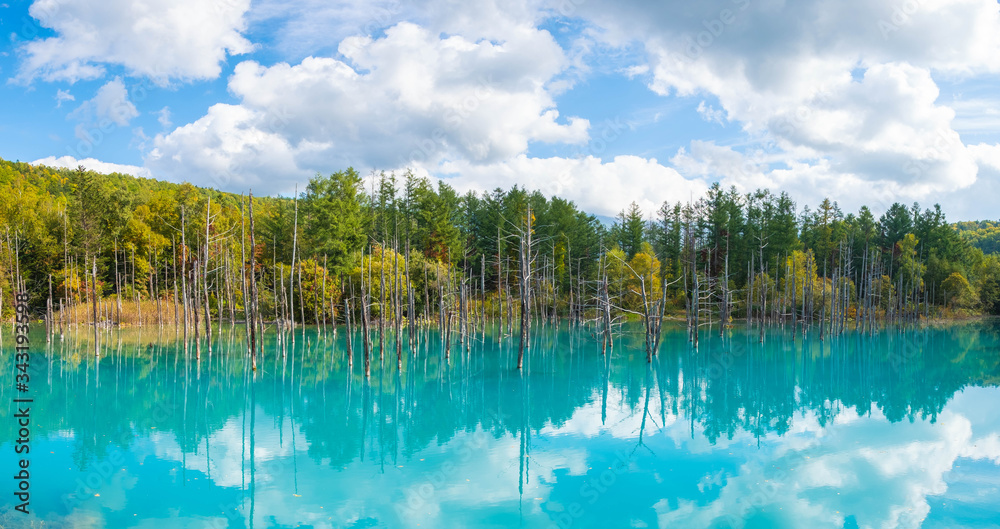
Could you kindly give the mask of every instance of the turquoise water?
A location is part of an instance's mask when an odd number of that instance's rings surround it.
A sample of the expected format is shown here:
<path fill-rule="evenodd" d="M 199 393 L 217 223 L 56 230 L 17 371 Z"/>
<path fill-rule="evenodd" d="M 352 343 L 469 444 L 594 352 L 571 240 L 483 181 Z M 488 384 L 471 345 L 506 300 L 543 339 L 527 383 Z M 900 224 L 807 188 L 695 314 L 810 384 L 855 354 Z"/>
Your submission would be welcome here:
<path fill-rule="evenodd" d="M 538 327 L 522 375 L 515 371 L 516 347 L 498 345 L 490 330 L 466 352 L 454 344 L 446 361 L 437 333 L 424 334 L 415 352 L 403 346 L 402 373 L 396 369 L 396 349 L 389 339 L 383 361 L 375 351 L 370 382 L 365 380 L 360 353 L 349 370 L 343 331 L 333 338 L 308 328 L 282 356 L 273 334 L 255 376 L 242 356 L 242 329 L 226 329 L 199 361 L 182 351 L 171 329 L 102 334 L 102 356 L 96 360 L 85 332 L 45 346 L 43 335 L 32 335 L 30 516 L 13 511 L 15 479 L 4 479 L 0 527 L 203 527 L 207 528 L 334 527 L 724 528 L 997 527 L 1000 516 L 1000 323 L 988 321 L 935 329 L 882 331 L 870 337 L 850 333 L 820 341 L 815 333 L 795 341 L 773 329 L 761 346 L 756 329 L 703 334 L 699 350 L 691 348 L 682 329 L 668 329 L 660 355 L 648 366 L 639 336 L 623 337 L 607 357 L 587 332 Z M 3 372 L 0 378 L 0 476 L 17 473 L 14 374 L 10 326 L 3 329 Z"/>

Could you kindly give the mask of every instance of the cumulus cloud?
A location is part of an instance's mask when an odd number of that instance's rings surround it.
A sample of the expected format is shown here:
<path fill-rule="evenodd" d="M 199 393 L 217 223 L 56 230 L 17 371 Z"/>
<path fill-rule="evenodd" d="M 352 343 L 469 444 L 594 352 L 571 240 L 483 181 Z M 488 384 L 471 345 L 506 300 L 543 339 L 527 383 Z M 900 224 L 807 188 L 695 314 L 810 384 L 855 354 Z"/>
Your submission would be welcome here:
<path fill-rule="evenodd" d="M 75 169 L 81 165 L 88 170 L 106 174 L 113 173 L 129 174 L 135 176 L 146 178 L 152 178 L 153 176 L 150 170 L 144 167 L 129 165 L 105 162 L 93 158 L 77 159 L 68 155 L 60 157 L 51 156 L 36 160 L 30 163 L 33 165 L 42 165 L 57 168 L 62 168 Z"/>
<path fill-rule="evenodd" d="M 577 117 L 562 118 L 557 111 L 548 84 L 567 64 L 562 50 L 546 30 L 528 31 L 504 42 L 472 41 L 460 36 L 440 36 L 416 24 L 401 23 L 387 30 L 383 38 L 349 37 L 338 48 L 345 61 L 327 57 L 309 57 L 295 65 L 283 63 L 267 67 L 250 60 L 237 65 L 229 81 L 229 90 L 241 100 L 238 105 L 216 105 L 203 117 L 168 134 L 158 135 L 146 160 L 160 175 L 184 175 L 232 171 L 251 181 L 271 182 L 270 192 L 279 191 L 281 183 L 313 172 L 347 166 L 393 168 L 417 165 L 433 169 L 447 161 L 466 160 L 476 164 L 495 164 L 525 152 L 531 142 L 578 144 L 587 141 L 589 121 Z"/>
<path fill-rule="evenodd" d="M 923 198 L 967 188 L 977 180 L 976 155 L 964 144 L 954 126 L 955 112 L 940 101 L 937 77 L 961 78 L 1000 71 L 1000 13 L 995 2 L 984 0 L 955 0 L 940 2 L 849 1 L 834 5 L 826 2 L 752 2 L 748 0 L 717 0 L 713 2 L 651 4 L 637 0 L 624 2 L 588 2 L 579 4 L 577 14 L 602 29 L 608 40 L 639 40 L 648 58 L 646 78 L 651 90 L 665 96 L 715 96 L 722 109 L 701 106 L 698 111 L 710 121 L 736 121 L 751 140 L 768 142 L 780 159 L 765 179 L 759 172 L 720 175 L 745 186 L 790 174 L 808 180 L 827 174 L 837 189 L 837 180 L 884 188 L 901 196 Z M 815 201 L 817 191 L 805 196 Z"/>
<path fill-rule="evenodd" d="M 104 75 L 106 65 L 121 65 L 131 74 L 146 76 L 164 83 L 171 79 L 191 80 L 216 78 L 227 56 L 250 52 L 254 46 L 240 33 L 245 29 L 245 15 L 250 6 L 250 0 L 229 0 L 222 2 L 204 2 L 200 0 L 156 0 L 141 2 L 126 0 L 97 1 L 93 0 L 35 0 L 28 13 L 43 26 L 55 32 L 55 36 L 29 41 L 20 48 L 23 59 L 17 79 L 26 83 L 38 78 L 48 81 L 63 80 L 73 82 L 83 79 L 95 79 Z"/>
<path fill-rule="evenodd" d="M 759 148 L 741 152 L 729 146 L 718 145 L 711 141 L 693 140 L 688 148 L 682 148 L 670 161 L 672 166 L 687 178 L 701 178 L 708 181 L 717 180 L 725 187 L 734 186 L 739 192 L 747 193 L 757 189 L 769 189 L 776 192 L 784 191 L 807 204 L 817 204 L 824 198 L 832 198 L 848 211 L 855 211 L 864 205 L 877 214 L 886 210 L 895 202 L 908 203 L 926 198 L 924 187 L 900 182 L 890 179 L 873 180 L 867 175 L 837 169 L 827 157 L 801 161 L 789 158 L 784 151 Z M 858 193 L 858 189 L 865 189 L 865 193 Z"/>
<path fill-rule="evenodd" d="M 119 126 L 125 126 L 134 118 L 138 116 L 138 112 L 134 104 L 130 101 L 128 92 L 120 77 L 116 78 L 100 87 L 93 98 L 83 103 L 68 116 L 71 118 L 75 118 L 87 123 L 94 122 L 98 123 L 106 121 Z"/>
<path fill-rule="evenodd" d="M 272 40 L 275 47 L 292 56 L 301 57 L 324 53 L 331 54 L 336 52 L 337 44 L 345 37 L 374 35 L 383 29 L 402 21 L 404 16 L 412 14 L 405 9 L 406 5 L 398 0 L 367 0 L 363 2 L 348 0 L 302 0 L 292 3 L 279 0 L 260 0 L 247 15 L 251 30 L 262 32 Z"/>
<path fill-rule="evenodd" d="M 190 124 L 179 127 L 166 136 L 158 134 L 154 139 L 154 147 L 145 158 L 145 165 L 155 171 L 159 177 L 177 181 L 196 180 L 218 188 L 243 191 L 249 188 L 265 193 L 285 191 L 281 186 L 281 178 L 291 181 L 304 180 L 313 175 L 311 171 L 299 169 L 295 158 L 311 149 L 307 142 L 296 148 L 268 125 L 267 116 L 237 105 L 217 104 L 209 108 L 205 116 Z"/>
<path fill-rule="evenodd" d="M 158 122 L 162 127 L 167 128 L 173 125 L 171 119 L 171 113 L 169 107 L 164 107 L 159 111 L 157 113 L 157 118 Z"/>
<path fill-rule="evenodd" d="M 499 163 L 478 165 L 464 161 L 448 162 L 441 167 L 443 173 L 453 175 L 444 179 L 459 190 L 488 191 L 497 187 L 506 188 L 516 185 L 540 191 L 547 196 L 555 195 L 572 200 L 585 211 L 594 214 L 612 216 L 634 200 L 646 214 L 652 214 L 666 201 L 687 201 L 693 197 L 700 197 L 708 188 L 702 179 L 687 179 L 673 168 L 662 165 L 656 160 L 630 155 L 615 156 L 610 162 L 602 162 L 600 158 L 589 156 L 581 158 L 533 158 L 522 154 Z"/>
<path fill-rule="evenodd" d="M 990 145 L 967 145 L 960 134 L 985 127 L 982 100 L 953 105 L 942 96 L 942 80 L 975 78 L 1000 71 L 1000 18 L 996 4 L 985 0 L 948 0 L 936 3 L 851 0 L 841 4 L 736 0 L 684 3 L 530 0 L 460 3 L 451 0 L 303 2 L 292 8 L 268 0 L 249 6 L 237 1 L 194 20 L 220 22 L 200 39 L 151 39 L 181 50 L 168 76 L 188 79 L 213 77 L 226 56 L 249 51 L 244 20 L 296 60 L 278 64 L 238 63 L 227 83 L 236 103 L 214 105 L 201 118 L 173 130 L 166 108 L 158 116 L 166 131 L 151 140 L 145 163 L 160 176 L 175 180 L 207 177 L 212 185 L 270 193 L 288 191 L 312 174 L 353 166 L 363 170 L 414 168 L 423 174 L 443 177 L 463 189 L 485 189 L 516 183 L 569 197 L 595 213 L 612 214 L 637 198 L 651 212 L 662 199 L 687 200 L 715 179 L 746 192 L 758 187 L 787 190 L 801 203 L 815 203 L 828 195 L 850 210 L 864 202 L 878 209 L 896 201 L 951 201 L 960 216 L 969 214 L 960 197 L 988 185 L 996 171 Z M 644 82 L 663 97 L 693 100 L 702 119 L 738 133 L 725 144 L 696 139 L 665 162 L 641 156 L 597 157 L 566 155 L 597 136 L 586 117 L 566 116 L 557 105 L 558 97 L 602 61 L 617 59 L 617 74 Z M 45 42 L 86 36 L 87 23 L 74 23 L 55 37 L 26 44 L 22 76 L 78 79 L 102 74 L 104 64 L 122 64 L 134 72 L 158 75 L 124 52 L 124 40 L 99 53 L 43 54 Z M 67 21 L 76 7 L 43 10 L 50 0 L 37 1 L 38 20 Z M 112 26 L 147 15 L 124 7 L 110 19 Z M 134 54 L 151 53 L 146 43 Z M 182 2 L 180 12 L 198 9 Z"/>
<path fill-rule="evenodd" d="M 811 411 L 796 420 L 800 427 L 781 438 L 770 440 L 768 449 L 748 458 L 736 474 L 725 476 L 725 482 L 715 499 L 706 503 L 682 499 L 674 509 L 665 500 L 656 505 L 660 527 L 690 526 L 709 527 L 724 521 L 739 528 L 746 517 L 759 512 L 780 513 L 799 526 L 842 528 L 848 515 L 855 515 L 860 526 L 868 528 L 882 527 L 919 528 L 931 510 L 927 498 L 946 494 L 948 473 L 960 458 L 997 461 L 1000 454 L 995 432 L 976 432 L 985 424 L 972 422 L 965 414 L 951 411 L 943 412 L 935 425 L 925 420 L 910 424 L 902 423 L 890 424 L 876 407 L 870 413 L 846 408 L 833 424 L 822 428 Z M 871 495 L 870 490 L 879 490 L 877 497 Z M 858 446 L 857 439 L 866 440 Z"/>

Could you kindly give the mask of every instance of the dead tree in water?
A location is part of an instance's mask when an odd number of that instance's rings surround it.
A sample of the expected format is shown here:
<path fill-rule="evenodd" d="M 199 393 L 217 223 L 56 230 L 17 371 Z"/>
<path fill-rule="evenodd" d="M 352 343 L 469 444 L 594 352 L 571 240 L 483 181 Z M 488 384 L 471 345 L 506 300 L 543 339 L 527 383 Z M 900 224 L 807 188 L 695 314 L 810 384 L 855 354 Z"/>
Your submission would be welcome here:
<path fill-rule="evenodd" d="M 344 297 L 345 313 L 346 337 L 348 361 L 348 366 L 353 368 L 353 335 L 352 312 L 350 303 L 343 286 L 343 281 L 341 278 L 341 292 L 345 293 Z M 353 281 L 353 279 L 349 279 L 350 299 L 355 299 Z"/>
<path fill-rule="evenodd" d="M 609 284 L 607 275 L 605 270 L 600 284 L 601 306 L 604 325 L 603 326 L 602 354 L 605 353 L 608 347 L 614 348 L 614 340 L 612 330 L 612 325 L 611 304 L 609 292 Z"/>
<path fill-rule="evenodd" d="M 208 343 L 209 352 L 211 353 L 211 334 L 212 330 L 211 325 L 209 296 L 208 283 L 209 259 L 210 232 L 211 220 L 211 198 L 209 196 L 206 207 L 206 221 L 204 249 L 204 264 L 202 280 L 204 303 L 205 331 Z"/>
<path fill-rule="evenodd" d="M 256 371 L 257 363 L 256 355 L 257 351 L 257 343 L 256 336 L 257 324 L 259 320 L 258 299 L 258 293 L 255 270 L 255 226 L 253 208 L 252 190 L 249 194 L 249 213 L 250 235 L 250 293 L 251 299 L 250 304 L 250 323 L 251 327 L 250 336 L 251 338 L 250 347 L 252 370 Z"/>
<path fill-rule="evenodd" d="M 294 310 L 294 292 L 297 252 L 297 218 L 298 214 L 297 203 L 298 194 L 296 185 L 295 192 L 294 209 L 295 209 L 293 225 L 293 240 L 292 257 L 289 284 L 289 293 L 290 299 L 288 315 L 290 319 L 291 337 L 293 346 L 295 341 L 294 330 L 295 325 Z"/>
<path fill-rule="evenodd" d="M 626 267 L 639 282 L 639 292 L 642 305 L 642 310 L 638 313 L 642 318 L 644 330 L 644 341 L 647 359 L 647 363 L 651 363 L 652 359 L 658 352 L 663 318 L 665 313 L 667 287 L 677 282 L 677 279 L 666 285 L 661 285 L 661 294 L 659 298 L 654 300 L 649 299 L 649 294 L 655 293 L 653 279 L 656 271 L 651 270 L 649 275 L 640 274 L 627 262 L 616 255 L 615 257 Z M 627 312 L 636 313 L 635 311 L 628 310 Z M 647 280 L 649 284 L 647 289 Z"/>
<path fill-rule="evenodd" d="M 368 293 L 370 293 L 372 257 L 369 253 L 368 276 L 367 283 L 364 278 L 364 256 L 362 252 L 361 293 L 361 301 L 362 327 L 364 351 L 364 357 L 365 377 L 370 378 L 370 366 L 371 344 L 369 329 L 370 325 L 369 319 L 370 315 L 369 311 L 370 307 L 370 302 Z M 366 291 L 366 284 L 369 285 Z"/>
<path fill-rule="evenodd" d="M 92 264 L 91 295 L 93 314 L 94 340 L 95 356 L 99 356 L 98 325 L 97 298 L 98 294 L 97 287 L 97 269 L 96 258 L 92 260 Z"/>
<path fill-rule="evenodd" d="M 188 302 L 187 279 L 187 252 L 186 237 L 185 233 L 186 229 L 186 215 L 184 206 L 182 204 L 181 209 L 181 249 L 181 293 L 183 324 L 183 339 L 185 352 L 187 352 L 188 342 Z"/>
<path fill-rule="evenodd" d="M 520 318 L 520 328 L 519 333 L 520 337 L 517 364 L 517 370 L 522 369 L 524 353 L 528 346 L 528 336 L 530 324 L 530 291 L 531 271 L 533 258 L 532 251 L 533 217 L 530 205 L 528 205 L 525 220 L 518 231 L 519 247 L 519 275 L 520 307 L 521 311 Z"/>
<path fill-rule="evenodd" d="M 245 214 L 243 210 L 243 197 L 241 196 L 240 210 L 241 220 L 241 237 L 240 241 L 241 259 L 241 276 L 242 282 L 241 287 L 241 291 L 243 303 L 244 323 L 245 336 L 249 354 L 253 356 L 253 351 L 251 335 L 250 301 L 249 288 L 247 278 L 246 243 L 246 229 Z M 175 281 L 175 315 L 176 313 L 176 279 Z"/>
<path fill-rule="evenodd" d="M 411 350 L 416 347 L 416 315 L 415 298 L 412 286 L 410 271 L 410 244 L 409 235 L 407 235 L 406 248 L 406 254 L 404 262 L 405 283 L 407 286 L 408 305 L 407 318 L 407 323 L 408 339 Z M 410 230 L 408 226 L 407 232 Z"/>

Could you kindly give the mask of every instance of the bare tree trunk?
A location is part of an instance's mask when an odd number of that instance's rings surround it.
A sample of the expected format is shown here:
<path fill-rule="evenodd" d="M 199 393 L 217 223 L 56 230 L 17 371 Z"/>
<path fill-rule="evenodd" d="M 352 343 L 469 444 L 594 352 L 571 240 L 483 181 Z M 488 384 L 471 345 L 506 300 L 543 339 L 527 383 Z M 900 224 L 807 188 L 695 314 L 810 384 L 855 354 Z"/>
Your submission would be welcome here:
<path fill-rule="evenodd" d="M 98 300 L 97 283 L 97 271 L 96 256 L 92 261 L 92 276 L 91 283 L 93 315 L 94 340 L 95 356 L 100 356 L 98 336 L 98 317 L 97 304 Z"/>
<path fill-rule="evenodd" d="M 361 287 L 362 305 L 362 325 L 364 345 L 364 360 L 365 374 L 366 378 L 370 378 L 370 367 L 371 345 L 369 330 L 369 319 L 370 295 L 366 294 L 363 268 L 362 271 L 362 283 Z M 370 293 L 371 273 L 372 259 L 370 254 L 369 259 L 368 282 L 369 288 L 368 292 Z M 363 262 L 363 254 L 362 256 L 362 264 Z"/>
<path fill-rule="evenodd" d="M 298 267 L 298 283 L 300 298 L 300 320 L 303 326 L 302 331 L 304 338 L 305 332 L 306 320 L 305 316 L 304 295 L 304 290 L 302 284 L 302 272 L 301 267 Z"/>
<path fill-rule="evenodd" d="M 294 330 L 295 325 L 294 314 L 294 279 L 297 266 L 297 201 L 298 195 L 296 186 L 295 190 L 294 209 L 295 207 L 293 230 L 293 251 L 291 265 L 291 269 L 289 281 L 290 309 L 288 313 L 290 320 L 290 326 L 292 330 L 291 336 L 293 346 L 295 341 Z"/>
<path fill-rule="evenodd" d="M 793 252 L 792 263 L 792 275 L 791 279 L 792 283 L 791 287 L 792 289 L 792 294 L 791 307 L 793 331 L 792 336 L 792 340 L 795 340 L 797 329 L 797 290 L 796 286 L 797 274 L 797 264 Z"/>
<path fill-rule="evenodd" d="M 185 352 L 187 351 L 188 343 L 188 309 L 187 270 L 186 264 L 187 258 L 186 233 L 186 215 L 184 205 L 181 208 L 181 218 L 182 222 L 181 233 L 182 237 L 181 252 L 181 279 L 182 283 L 181 288 L 183 323 L 183 339 Z"/>
<path fill-rule="evenodd" d="M 256 278 L 255 265 L 256 261 L 255 256 L 255 223 L 253 211 L 253 203 L 252 190 L 248 194 L 250 253 L 250 298 L 248 304 L 249 308 L 250 344 L 251 366 L 254 372 L 257 368 L 257 323 L 259 319 L 258 308 L 258 292 Z"/>
<path fill-rule="evenodd" d="M 410 258 L 410 244 L 409 237 L 407 237 L 406 248 L 406 257 L 404 262 L 405 272 L 405 279 L 407 288 L 408 300 L 408 310 L 407 319 L 409 344 L 411 349 L 415 347 L 416 341 L 416 337 L 415 300 L 413 292 L 409 266 Z"/>
<path fill-rule="evenodd" d="M 351 309 L 348 300 L 345 295 L 344 303 L 345 307 L 345 313 L 346 339 L 347 349 L 348 365 L 349 367 L 353 366 L 353 348 L 352 337 L 353 331 L 351 323 Z"/>
<path fill-rule="evenodd" d="M 121 302 L 122 293 L 121 286 L 119 268 L 118 257 L 117 240 L 116 238 L 114 249 L 115 278 L 116 298 L 116 315 L 115 319 L 117 324 L 121 325 L 121 315 L 122 311 Z"/>
<path fill-rule="evenodd" d="M 398 222 L 396 228 L 396 239 L 394 240 L 393 269 L 393 290 L 394 308 L 395 334 L 394 338 L 397 357 L 397 369 L 401 371 L 402 337 L 402 302 L 400 290 L 402 286 L 399 276 L 398 249 Z"/>
<path fill-rule="evenodd" d="M 826 312 L 826 287 L 825 283 L 826 279 L 826 262 L 824 262 L 823 277 L 821 278 L 822 292 L 822 296 L 820 314 L 820 333 L 819 338 L 822 342 L 824 338 L 824 332 Z M 831 283 L 831 314 L 830 319 L 832 324 L 834 317 L 833 304 L 835 300 L 832 289 L 836 285 L 835 281 L 837 274 L 836 268 L 833 273 L 833 280 Z"/>
<path fill-rule="evenodd" d="M 162 328 L 162 315 L 161 300 L 159 294 L 159 287 L 158 264 L 157 253 L 154 253 L 153 260 L 153 265 L 149 275 L 149 289 L 151 298 L 155 299 L 157 314 L 157 326 Z"/>
<path fill-rule="evenodd" d="M 228 244 L 226 247 L 226 288 L 228 301 L 230 320 L 230 326 L 234 325 L 236 320 L 235 313 L 235 307 L 232 283 L 231 264 L 231 256 Z M 241 241 L 241 248 L 242 246 L 242 239 Z"/>
<path fill-rule="evenodd" d="M 46 305 L 46 315 L 45 319 L 46 327 L 46 343 L 51 343 L 51 338 L 54 331 L 54 314 L 52 296 L 52 278 L 51 273 L 48 276 L 49 294 Z"/>
<path fill-rule="evenodd" d="M 208 340 L 208 345 L 209 351 L 211 354 L 211 337 L 212 329 L 211 325 L 210 306 L 208 283 L 209 255 L 209 244 L 211 216 L 210 217 L 211 198 L 209 197 L 207 202 L 206 213 L 205 245 L 204 250 L 204 264 L 202 281 L 204 301 L 205 333 Z"/>
<path fill-rule="evenodd" d="M 530 322 L 529 314 L 530 306 L 531 253 L 532 241 L 532 213 L 529 205 L 526 216 L 526 229 L 522 229 L 520 236 L 520 263 L 519 267 L 520 273 L 520 305 L 521 311 L 519 352 L 517 362 L 517 370 L 522 369 L 524 353 L 528 346 L 528 337 Z"/>
<path fill-rule="evenodd" d="M 320 311 L 319 307 L 322 307 L 323 316 L 322 319 L 322 331 L 325 335 L 327 331 L 327 319 L 326 308 L 327 294 L 326 290 L 327 272 L 327 256 L 324 254 L 324 271 L 321 292 L 321 301 L 317 299 L 318 308 L 316 309 Z M 332 310 L 333 306 L 331 302 L 331 313 L 328 315 L 332 318 L 333 314 Z"/>
<path fill-rule="evenodd" d="M 200 358 L 201 347 L 199 335 L 199 324 L 198 319 L 199 299 L 198 281 L 199 273 L 198 258 L 193 260 L 191 273 L 192 277 L 191 295 L 191 299 L 193 319 L 194 338 L 196 353 L 196 358 Z"/>
<path fill-rule="evenodd" d="M 132 272 L 133 294 L 135 302 L 138 322 L 139 327 L 143 325 L 142 311 L 141 307 L 137 281 L 138 279 L 136 275 L 135 262 L 135 249 L 133 245 L 132 252 Z"/>
<path fill-rule="evenodd" d="M 380 258 L 380 295 L 379 299 L 380 303 L 379 336 L 380 360 L 384 360 L 385 336 L 385 325 L 386 313 L 385 306 L 386 302 L 385 281 L 385 267 L 386 263 L 384 242 L 379 246 Z"/>

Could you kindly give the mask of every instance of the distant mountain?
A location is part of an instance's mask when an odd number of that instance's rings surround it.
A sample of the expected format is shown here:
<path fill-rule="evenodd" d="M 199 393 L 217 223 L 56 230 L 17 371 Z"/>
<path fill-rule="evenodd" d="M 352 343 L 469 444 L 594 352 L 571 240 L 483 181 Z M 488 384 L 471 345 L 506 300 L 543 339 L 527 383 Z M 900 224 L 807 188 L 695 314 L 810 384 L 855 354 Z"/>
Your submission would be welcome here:
<path fill-rule="evenodd" d="M 607 228 L 611 228 L 616 221 L 616 219 L 614 216 L 600 215 L 594 215 L 597 220 L 604 226 Z"/>

